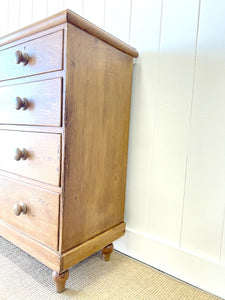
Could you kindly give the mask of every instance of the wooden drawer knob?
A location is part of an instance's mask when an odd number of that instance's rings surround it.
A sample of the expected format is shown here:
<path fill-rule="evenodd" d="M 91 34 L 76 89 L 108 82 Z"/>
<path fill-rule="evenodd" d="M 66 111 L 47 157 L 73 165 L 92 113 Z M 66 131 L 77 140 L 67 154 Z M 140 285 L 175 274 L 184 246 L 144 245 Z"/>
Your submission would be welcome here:
<path fill-rule="evenodd" d="M 19 50 L 18 49 L 15 53 L 15 63 L 18 64 L 22 63 L 24 66 L 27 65 L 28 61 L 29 61 L 29 57 L 27 53 L 23 53 Z"/>
<path fill-rule="evenodd" d="M 18 148 L 16 148 L 14 158 L 17 162 L 18 161 L 21 159 L 26 160 L 28 156 L 28 153 L 26 149 L 24 148 L 21 149 L 21 150 Z"/>
<path fill-rule="evenodd" d="M 15 215 L 18 216 L 22 213 L 22 214 L 26 214 L 27 210 L 27 208 L 25 204 L 26 203 L 21 202 L 23 203 L 17 204 L 18 203 L 14 204 L 13 209 Z"/>
<path fill-rule="evenodd" d="M 22 107 L 22 110 L 26 110 L 27 109 L 29 105 L 29 101 L 25 98 L 21 99 L 20 97 L 16 97 L 15 104 L 15 106 L 16 110 L 20 110 Z"/>

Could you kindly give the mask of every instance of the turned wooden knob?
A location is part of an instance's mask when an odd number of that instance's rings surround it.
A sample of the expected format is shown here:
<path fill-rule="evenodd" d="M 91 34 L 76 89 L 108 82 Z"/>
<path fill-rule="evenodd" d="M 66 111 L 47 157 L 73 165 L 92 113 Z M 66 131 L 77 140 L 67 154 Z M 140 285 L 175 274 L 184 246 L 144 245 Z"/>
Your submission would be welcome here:
<path fill-rule="evenodd" d="M 21 149 L 21 150 L 18 148 L 16 148 L 14 158 L 17 162 L 18 161 L 21 159 L 26 160 L 28 156 L 28 153 L 26 149 L 24 148 Z"/>
<path fill-rule="evenodd" d="M 25 98 L 21 99 L 20 97 L 16 97 L 15 102 L 15 106 L 16 110 L 20 110 L 22 107 L 22 110 L 26 110 L 27 109 L 29 105 L 29 101 Z"/>
<path fill-rule="evenodd" d="M 24 66 L 27 65 L 28 61 L 29 61 L 29 57 L 27 53 L 23 53 L 19 50 L 18 49 L 15 53 L 15 63 L 18 64 L 22 63 Z"/>
<path fill-rule="evenodd" d="M 25 204 L 26 203 L 21 202 L 23 203 L 17 204 L 18 203 L 14 204 L 13 209 L 15 215 L 18 216 L 22 213 L 22 214 L 26 214 L 27 210 L 27 208 Z"/>

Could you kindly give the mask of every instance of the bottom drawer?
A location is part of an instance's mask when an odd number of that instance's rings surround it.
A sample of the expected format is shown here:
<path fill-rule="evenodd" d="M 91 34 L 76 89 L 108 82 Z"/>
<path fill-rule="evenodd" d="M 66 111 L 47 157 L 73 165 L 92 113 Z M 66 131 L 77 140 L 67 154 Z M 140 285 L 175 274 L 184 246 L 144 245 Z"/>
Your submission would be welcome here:
<path fill-rule="evenodd" d="M 57 193 L 48 191 L 32 186 L 0 176 L 0 219 L 17 228 L 27 234 L 37 239 L 41 242 L 54 249 L 57 250 L 58 246 L 58 228 L 59 206 L 59 194 Z M 22 209 L 26 210 L 25 215 L 22 210 Z"/>

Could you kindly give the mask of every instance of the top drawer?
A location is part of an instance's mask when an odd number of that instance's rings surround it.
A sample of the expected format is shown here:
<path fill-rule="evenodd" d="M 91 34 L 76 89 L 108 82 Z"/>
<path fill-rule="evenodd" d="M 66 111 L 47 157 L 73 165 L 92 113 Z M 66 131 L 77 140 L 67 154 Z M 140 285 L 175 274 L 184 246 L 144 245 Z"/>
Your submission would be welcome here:
<path fill-rule="evenodd" d="M 42 73 L 59 70 L 63 70 L 63 59 L 62 55 L 63 51 L 63 30 L 29 41 L 19 44 L 10 48 L 5 49 L 0 52 L 0 81 L 14 78 L 27 76 Z M 23 55 L 25 52 L 29 57 L 28 63 L 25 65 L 21 62 L 17 64 L 15 61 L 15 54 L 17 51 L 21 51 Z"/>

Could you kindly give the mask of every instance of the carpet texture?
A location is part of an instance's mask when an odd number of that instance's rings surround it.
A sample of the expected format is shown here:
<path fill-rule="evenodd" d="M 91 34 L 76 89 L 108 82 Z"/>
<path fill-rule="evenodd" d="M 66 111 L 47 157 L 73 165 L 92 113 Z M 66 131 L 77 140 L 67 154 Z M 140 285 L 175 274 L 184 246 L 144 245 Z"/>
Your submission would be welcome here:
<path fill-rule="evenodd" d="M 70 275 L 66 285 L 66 290 L 61 294 L 55 294 L 55 287 L 51 278 L 52 271 L 48 268 L 12 244 L 0 237 L 0 264 L 1 268 L 0 275 L 0 300 L 14 300 L 27 299 L 31 300 L 52 299 L 84 299 L 99 300 L 103 299 L 122 300 L 128 299 L 141 300 L 183 300 L 187 299 L 200 300 L 211 300 L 220 299 L 174 278 L 159 271 L 118 253 L 114 251 L 109 262 L 105 262 L 101 260 L 100 252 L 93 255 L 70 269 Z"/>

